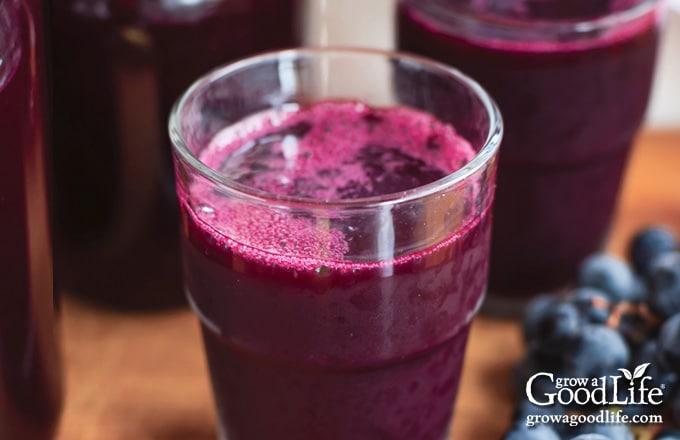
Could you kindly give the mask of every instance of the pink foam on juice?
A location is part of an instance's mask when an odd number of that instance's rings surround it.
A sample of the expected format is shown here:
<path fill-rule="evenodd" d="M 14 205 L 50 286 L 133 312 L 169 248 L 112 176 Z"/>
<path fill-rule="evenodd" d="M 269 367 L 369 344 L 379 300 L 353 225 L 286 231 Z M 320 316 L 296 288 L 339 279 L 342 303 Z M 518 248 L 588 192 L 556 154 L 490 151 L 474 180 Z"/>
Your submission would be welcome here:
<path fill-rule="evenodd" d="M 474 157 L 475 153 L 468 143 L 458 135 L 453 127 L 433 120 L 428 114 L 405 108 L 375 109 L 358 102 L 322 102 L 301 111 L 271 111 L 254 117 L 217 135 L 212 144 L 200 157 L 204 163 L 246 185 L 274 194 L 299 196 L 327 200 L 343 199 L 381 195 L 411 189 L 439 179 L 462 167 Z M 443 145 L 449 150 L 444 155 L 440 150 Z"/>
<path fill-rule="evenodd" d="M 239 183 L 272 196 L 293 196 L 328 201 L 391 194 L 409 190 L 435 181 L 461 168 L 476 155 L 467 141 L 458 135 L 453 127 L 435 120 L 429 114 L 406 108 L 371 108 L 360 102 L 321 102 L 301 111 L 297 109 L 266 112 L 252 117 L 219 133 L 200 156 L 202 162 Z M 229 237 L 247 237 L 249 245 L 272 253 L 307 257 L 327 254 L 328 259 L 341 261 L 348 248 L 339 231 L 316 226 L 312 220 L 279 215 L 265 208 L 235 206 L 229 199 L 216 195 L 212 186 L 199 181 L 192 189 L 191 198 L 198 216 Z"/>
<path fill-rule="evenodd" d="M 200 317 L 221 429 L 228 439 L 335 440 L 442 440 L 450 420 L 461 371 L 470 319 L 479 305 L 486 284 L 491 221 L 486 209 L 429 249 L 365 263 L 346 258 L 350 249 L 375 241 L 375 225 L 344 225 L 339 221 L 315 223 L 304 216 L 277 215 L 262 207 L 236 208 L 212 186 L 198 179 L 182 199 L 186 287 L 193 305 Z M 358 103 L 326 102 L 294 111 L 262 114 L 219 134 L 200 157 L 206 164 L 253 188 L 279 195 L 336 200 L 405 191 L 437 180 L 466 164 L 475 155 L 471 147 L 450 127 L 425 114 L 404 108 L 374 109 Z M 414 216 L 394 223 L 394 236 L 412 233 L 424 214 L 416 211 Z M 348 238 L 350 227 L 365 228 L 363 233 Z"/>

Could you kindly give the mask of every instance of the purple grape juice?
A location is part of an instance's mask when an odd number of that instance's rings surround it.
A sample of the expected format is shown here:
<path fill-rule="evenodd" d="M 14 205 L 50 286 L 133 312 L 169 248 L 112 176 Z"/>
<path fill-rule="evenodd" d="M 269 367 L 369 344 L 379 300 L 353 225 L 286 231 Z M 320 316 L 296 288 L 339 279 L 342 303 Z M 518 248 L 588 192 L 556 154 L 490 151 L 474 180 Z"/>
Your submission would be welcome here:
<path fill-rule="evenodd" d="M 611 221 L 622 177 L 635 133 L 643 118 L 650 90 L 658 40 L 657 15 L 653 9 L 625 23 L 572 40 L 554 41 L 535 36 L 545 28 L 526 26 L 530 37 L 506 38 L 499 24 L 496 35 L 486 28 L 478 31 L 448 22 L 445 14 L 435 16 L 415 2 L 403 1 L 399 13 L 399 47 L 449 63 L 479 81 L 499 105 L 504 118 L 505 133 L 500 155 L 497 197 L 495 203 L 490 278 L 490 292 L 508 297 L 521 297 L 561 286 L 574 279 L 579 262 L 587 255 L 602 248 Z M 610 13 L 609 2 L 554 1 L 550 2 L 518 1 L 514 11 L 481 10 L 471 13 L 472 20 L 491 22 L 500 15 L 526 22 L 565 19 L 584 20 Z"/>
<path fill-rule="evenodd" d="M 260 206 L 236 205 L 202 178 L 178 189 L 182 214 L 186 288 L 191 302 L 200 318 L 223 438 L 242 440 L 273 438 L 284 440 L 371 440 L 382 438 L 401 440 L 442 440 L 449 424 L 460 376 L 470 320 L 480 303 L 486 286 L 490 237 L 490 202 L 460 228 L 448 230 L 435 245 L 421 250 L 394 255 L 394 250 L 428 224 L 428 208 L 385 211 L 394 230 L 340 217 L 325 222 L 303 215 L 282 216 Z M 287 111 L 271 111 L 250 118 L 219 133 L 199 157 L 204 163 L 252 193 L 330 202 L 405 192 L 429 184 L 463 167 L 476 153 L 452 128 L 421 112 L 400 107 L 379 109 L 355 102 L 329 101 Z M 369 249 L 378 249 L 380 256 L 369 256 Z M 452 203 L 466 204 L 465 197 Z M 475 187 L 468 195 L 475 198 Z"/>
<path fill-rule="evenodd" d="M 181 269 L 177 233 L 178 225 L 170 149 L 166 131 L 166 120 L 175 99 L 196 78 L 219 64 L 261 51 L 291 46 L 297 42 L 294 26 L 298 0 L 262 0 L 173 2 L 113 0 L 90 2 L 66 0 L 53 2 L 51 15 L 54 104 L 57 252 L 57 272 L 65 288 L 97 302 L 120 307 L 147 308 L 181 303 Z"/>
<path fill-rule="evenodd" d="M 0 381 L 0 439 L 49 440 L 54 437 L 61 408 L 61 381 L 54 310 L 52 269 L 45 172 L 43 110 L 44 90 L 41 73 L 36 68 L 45 68 L 38 56 L 42 55 L 39 11 L 32 9 L 36 4 L 17 1 L 2 1 L 0 5 L 0 140 L 0 254 Z"/>

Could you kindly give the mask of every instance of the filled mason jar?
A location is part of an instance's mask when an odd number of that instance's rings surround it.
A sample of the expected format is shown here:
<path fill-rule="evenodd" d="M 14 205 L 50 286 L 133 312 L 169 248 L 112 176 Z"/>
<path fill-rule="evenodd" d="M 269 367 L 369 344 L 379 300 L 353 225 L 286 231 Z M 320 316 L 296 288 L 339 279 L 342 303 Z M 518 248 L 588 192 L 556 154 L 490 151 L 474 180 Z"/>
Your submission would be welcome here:
<path fill-rule="evenodd" d="M 51 17 L 54 109 L 54 169 L 56 184 L 56 267 L 60 282 L 65 289 L 97 302 L 120 307 L 148 308 L 180 304 L 183 300 L 178 242 L 178 223 L 170 149 L 165 127 L 172 103 L 196 77 L 215 66 L 260 51 L 296 44 L 297 0 L 96 0 L 53 0 Z"/>
<path fill-rule="evenodd" d="M 45 155 L 45 97 L 42 19 L 39 2 L 18 0 L 0 0 L 0 155 L 0 297 L 0 439 L 49 440 L 54 438 L 62 404 L 61 371 L 54 301 Z"/>
<path fill-rule="evenodd" d="M 601 249 L 606 239 L 630 151 L 646 110 L 655 66 L 662 2 L 655 0 L 598 1 L 586 0 L 512 0 L 508 2 L 444 0 L 401 0 L 398 14 L 398 45 L 400 49 L 426 55 L 455 66 L 480 82 L 498 103 L 506 123 L 506 134 L 500 156 L 496 205 L 493 226 L 488 310 L 503 314 L 514 314 L 525 301 L 536 293 L 560 288 L 575 280 L 579 264 L 586 256 Z"/>

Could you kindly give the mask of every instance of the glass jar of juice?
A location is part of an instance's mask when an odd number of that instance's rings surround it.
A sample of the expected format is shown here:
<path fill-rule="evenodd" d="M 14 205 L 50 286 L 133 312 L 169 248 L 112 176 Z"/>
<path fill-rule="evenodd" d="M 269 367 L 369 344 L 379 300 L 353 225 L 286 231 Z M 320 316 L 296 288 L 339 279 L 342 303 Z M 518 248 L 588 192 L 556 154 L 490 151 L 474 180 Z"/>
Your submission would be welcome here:
<path fill-rule="evenodd" d="M 61 371 L 57 337 L 53 286 L 45 156 L 44 100 L 45 96 L 42 38 L 42 18 L 38 3 L 30 3 L 19 0 L 0 0 L 0 140 L 0 269 L 0 439 L 48 440 L 54 437 L 62 403 Z"/>
<path fill-rule="evenodd" d="M 654 71 L 662 5 L 659 0 L 603 1 L 579 0 L 511 0 L 506 2 L 445 0 L 402 0 L 399 7 L 398 36 L 399 48 L 428 56 L 453 65 L 479 81 L 498 103 L 506 123 L 506 134 L 500 156 L 492 243 L 488 311 L 513 315 L 532 294 L 560 288 L 575 280 L 579 264 L 588 255 L 601 249 L 611 223 L 622 178 L 636 133 L 642 122 L 649 96 Z"/>
<path fill-rule="evenodd" d="M 54 169 L 56 185 L 56 268 L 62 287 L 94 301 L 120 307 L 147 308 L 180 304 L 183 300 L 174 181 L 169 142 L 165 129 L 167 117 L 176 98 L 195 78 L 217 65 L 257 52 L 294 45 L 298 40 L 296 34 L 297 0 L 53 0 L 51 17 L 54 109 Z"/>

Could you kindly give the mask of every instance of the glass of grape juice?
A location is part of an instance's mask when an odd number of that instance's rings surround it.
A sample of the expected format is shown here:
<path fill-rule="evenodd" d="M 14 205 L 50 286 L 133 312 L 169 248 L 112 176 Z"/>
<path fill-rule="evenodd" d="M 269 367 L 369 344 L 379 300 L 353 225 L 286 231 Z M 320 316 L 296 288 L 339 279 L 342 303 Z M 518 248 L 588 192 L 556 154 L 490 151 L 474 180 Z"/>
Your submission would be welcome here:
<path fill-rule="evenodd" d="M 0 0 L 0 293 L 0 440 L 51 440 L 55 438 L 63 400 L 60 351 L 54 301 L 48 206 L 48 190 L 45 158 L 46 154 L 44 63 L 41 4 L 31 0 Z"/>
<path fill-rule="evenodd" d="M 507 2 L 450 0 L 402 0 L 399 7 L 398 32 L 399 48 L 447 63 L 478 80 L 497 102 L 502 113 L 506 129 L 499 168 L 492 243 L 488 310 L 493 313 L 515 314 L 533 294 L 560 288 L 575 280 L 580 262 L 588 255 L 602 248 L 612 219 L 620 186 L 635 135 L 643 119 L 652 83 L 662 8 L 659 0 L 511 0 Z"/>
<path fill-rule="evenodd" d="M 486 289 L 497 152 L 502 134 L 502 122 L 493 101 L 475 82 L 446 66 L 420 58 L 385 52 L 353 49 L 302 49 L 268 53 L 217 69 L 195 82 L 176 104 L 170 119 L 181 218 L 186 293 L 200 320 L 217 409 L 222 440 L 306 440 L 443 439 L 447 431 L 458 386 L 470 322 L 479 307 Z"/>
<path fill-rule="evenodd" d="M 173 169 L 165 121 L 175 100 L 198 75 L 221 64 L 260 52 L 292 46 L 298 41 L 296 23 L 300 8 L 298 0 L 142 0 L 54 0 L 48 2 L 53 108 L 53 160 L 55 213 L 55 271 L 64 290 L 101 305 L 122 309 L 159 309 L 184 304 Z"/>

